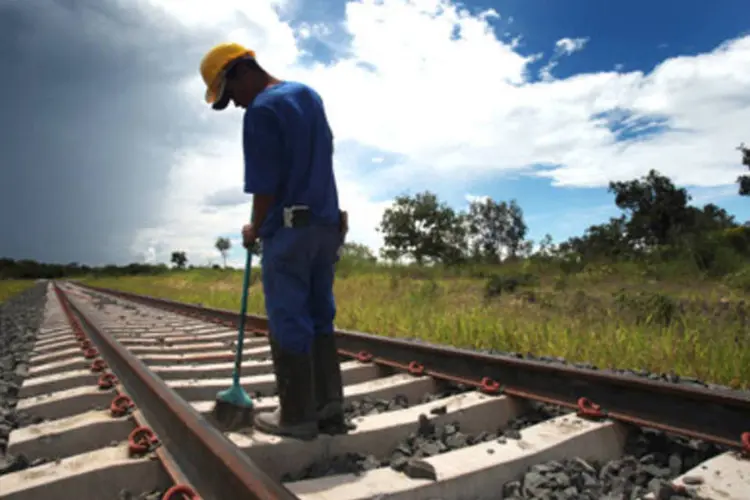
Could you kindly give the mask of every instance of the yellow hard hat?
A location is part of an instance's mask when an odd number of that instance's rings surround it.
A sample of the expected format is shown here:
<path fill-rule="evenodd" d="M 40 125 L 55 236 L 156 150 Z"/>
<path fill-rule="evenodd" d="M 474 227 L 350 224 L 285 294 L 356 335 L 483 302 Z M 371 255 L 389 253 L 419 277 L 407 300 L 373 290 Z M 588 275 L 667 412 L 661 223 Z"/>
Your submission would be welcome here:
<path fill-rule="evenodd" d="M 207 87 L 205 98 L 206 102 L 210 104 L 216 104 L 222 96 L 224 84 L 224 75 L 228 64 L 237 59 L 244 57 L 248 57 L 255 58 L 255 52 L 237 43 L 223 43 L 212 48 L 203 58 L 200 65 L 200 73 Z"/>

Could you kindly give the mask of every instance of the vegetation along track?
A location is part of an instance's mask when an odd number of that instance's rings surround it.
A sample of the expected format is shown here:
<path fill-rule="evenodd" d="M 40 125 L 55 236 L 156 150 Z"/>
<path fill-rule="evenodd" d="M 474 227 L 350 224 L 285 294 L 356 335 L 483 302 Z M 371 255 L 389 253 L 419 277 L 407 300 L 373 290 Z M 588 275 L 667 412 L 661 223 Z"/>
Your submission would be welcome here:
<path fill-rule="evenodd" d="M 13 373 L 27 376 L 2 413 L 10 432 L 0 478 L 0 499 L 202 498 L 207 499 L 281 498 L 328 499 L 400 498 L 417 499 L 588 499 L 683 498 L 750 499 L 750 398 L 747 393 L 705 386 L 695 381 L 656 381 L 648 374 L 599 371 L 518 356 L 473 352 L 352 332 L 337 332 L 348 416 L 357 428 L 344 435 L 323 435 L 311 442 L 283 439 L 250 431 L 223 435 L 208 422 L 215 394 L 230 382 L 237 313 L 66 283 L 48 286 L 45 313 L 30 355 Z M 246 344 L 243 385 L 255 395 L 259 410 L 271 410 L 277 405 L 264 318 L 250 317 L 249 327 L 255 333 Z M 19 346 L 6 339 L 5 350 Z"/>

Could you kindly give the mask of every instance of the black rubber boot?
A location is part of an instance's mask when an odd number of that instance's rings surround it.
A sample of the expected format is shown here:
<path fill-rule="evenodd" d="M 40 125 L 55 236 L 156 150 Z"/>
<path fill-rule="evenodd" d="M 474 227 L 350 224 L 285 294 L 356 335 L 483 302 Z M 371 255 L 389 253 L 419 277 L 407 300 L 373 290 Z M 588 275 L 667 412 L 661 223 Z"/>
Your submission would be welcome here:
<path fill-rule="evenodd" d="M 331 334 L 319 334 L 314 337 L 313 349 L 314 371 L 315 376 L 317 417 L 320 429 L 327 432 L 344 432 L 347 428 L 344 417 L 342 377 L 336 347 L 335 336 Z"/>
<path fill-rule="evenodd" d="M 277 384 L 279 406 L 276 411 L 256 414 L 254 421 L 255 428 L 264 433 L 295 438 L 303 440 L 311 440 L 316 438 L 318 434 L 318 429 L 314 389 L 314 381 L 311 354 L 300 354 L 282 350 L 271 341 L 271 349 Z"/>

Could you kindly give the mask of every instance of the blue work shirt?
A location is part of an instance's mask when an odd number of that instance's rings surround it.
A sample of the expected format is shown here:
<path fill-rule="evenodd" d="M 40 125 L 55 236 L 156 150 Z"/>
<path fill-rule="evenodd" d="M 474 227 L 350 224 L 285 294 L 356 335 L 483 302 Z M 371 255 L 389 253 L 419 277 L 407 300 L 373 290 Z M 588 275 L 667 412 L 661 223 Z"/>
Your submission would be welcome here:
<path fill-rule="evenodd" d="M 244 113 L 243 142 L 245 165 L 245 193 L 257 195 L 274 195 L 274 202 L 258 233 L 261 238 L 273 235 L 283 224 L 283 208 L 298 205 L 309 206 L 311 223 L 317 225 L 338 225 L 340 216 L 337 189 L 333 169 L 333 137 L 325 112 L 322 100 L 318 93 L 304 84 L 293 82 L 283 82 L 262 91 Z"/>

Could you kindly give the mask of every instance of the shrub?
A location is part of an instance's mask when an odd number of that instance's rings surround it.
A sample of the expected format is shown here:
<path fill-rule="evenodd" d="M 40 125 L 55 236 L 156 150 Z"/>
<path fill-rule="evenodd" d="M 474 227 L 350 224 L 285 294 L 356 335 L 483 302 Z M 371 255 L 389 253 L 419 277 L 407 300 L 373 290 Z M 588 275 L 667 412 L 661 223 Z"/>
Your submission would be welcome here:
<path fill-rule="evenodd" d="M 726 284 L 732 287 L 740 290 L 747 293 L 750 293 L 750 265 L 746 265 L 746 266 L 735 272 L 727 276 L 725 279 Z"/>
<path fill-rule="evenodd" d="M 642 292 L 631 293 L 623 289 L 614 294 L 614 299 L 616 303 L 622 311 L 632 314 L 637 324 L 656 325 L 665 327 L 670 326 L 680 313 L 679 306 L 674 299 L 662 293 Z"/>
<path fill-rule="evenodd" d="M 499 296 L 505 293 L 514 294 L 519 288 L 537 285 L 538 281 L 536 277 L 529 273 L 505 275 L 496 274 L 489 277 L 486 282 L 485 289 L 485 298 L 490 298 Z"/>

